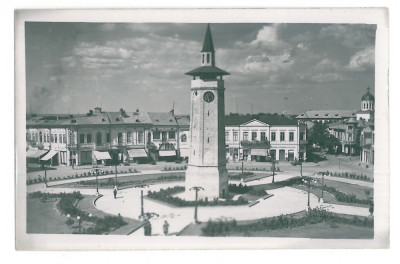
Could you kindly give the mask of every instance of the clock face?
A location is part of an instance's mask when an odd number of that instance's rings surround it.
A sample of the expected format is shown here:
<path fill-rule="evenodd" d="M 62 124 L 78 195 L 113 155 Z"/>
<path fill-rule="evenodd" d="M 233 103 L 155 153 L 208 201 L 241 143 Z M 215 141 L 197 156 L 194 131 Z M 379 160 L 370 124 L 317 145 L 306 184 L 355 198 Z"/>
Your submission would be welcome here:
<path fill-rule="evenodd" d="M 205 95 L 203 97 L 205 101 L 209 103 L 213 101 L 214 99 L 214 94 L 212 92 L 209 91 L 203 94 Z"/>

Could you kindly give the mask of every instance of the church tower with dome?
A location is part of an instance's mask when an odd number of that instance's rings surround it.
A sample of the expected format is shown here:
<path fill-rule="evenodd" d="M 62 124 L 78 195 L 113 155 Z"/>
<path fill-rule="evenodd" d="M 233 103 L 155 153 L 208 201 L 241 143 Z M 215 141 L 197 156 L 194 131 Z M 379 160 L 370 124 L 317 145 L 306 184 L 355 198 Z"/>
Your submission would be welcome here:
<path fill-rule="evenodd" d="M 357 112 L 356 116 L 357 120 L 358 120 L 362 119 L 366 121 L 370 121 L 370 119 L 373 119 L 374 111 L 374 100 L 375 102 L 374 96 L 370 93 L 370 89 L 369 86 L 367 89 L 367 93 L 362 96 L 361 103 L 361 110 Z"/>

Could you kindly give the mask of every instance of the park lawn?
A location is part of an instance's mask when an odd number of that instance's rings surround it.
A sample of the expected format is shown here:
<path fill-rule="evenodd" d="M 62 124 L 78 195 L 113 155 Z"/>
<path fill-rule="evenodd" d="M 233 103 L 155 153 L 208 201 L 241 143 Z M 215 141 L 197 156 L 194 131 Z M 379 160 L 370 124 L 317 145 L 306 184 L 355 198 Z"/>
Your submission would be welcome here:
<path fill-rule="evenodd" d="M 339 191 L 348 194 L 354 194 L 358 200 L 359 199 L 366 200 L 366 199 L 373 198 L 373 188 L 371 188 L 354 184 L 347 183 L 336 181 L 331 180 L 327 177 L 326 176 L 324 182 L 326 186 L 335 188 Z M 366 194 L 368 193 L 369 195 Z"/>
<path fill-rule="evenodd" d="M 27 199 L 27 233 L 53 234 L 71 234 L 77 231 L 73 228 L 70 228 L 66 223 L 67 218 L 60 213 L 56 208 L 56 204 L 58 200 L 42 202 L 40 199 Z"/>
<path fill-rule="evenodd" d="M 326 191 L 324 191 L 324 196 L 323 198 L 325 203 L 338 203 L 334 195 Z M 319 198 L 323 197 L 322 196 L 322 191 L 317 189 L 310 188 L 310 193 L 313 194 Z M 306 192 L 308 192 L 308 187 L 303 185 L 292 185 L 290 187 L 302 190 Z M 345 203 L 341 203 L 339 204 L 343 204 Z M 350 204 L 353 205 L 355 204 Z"/>
<path fill-rule="evenodd" d="M 310 224 L 304 226 L 287 229 L 274 230 L 250 232 L 233 232 L 225 235 L 231 237 L 282 237 L 303 238 L 326 239 L 373 239 L 374 235 L 374 231 L 373 228 L 353 226 L 354 225 L 338 224 L 332 226 L 329 223 L 323 222 L 322 223 Z M 177 236 L 202 236 L 202 229 L 208 224 L 205 222 L 203 223 L 195 224 L 191 224 L 181 231 Z"/>
<path fill-rule="evenodd" d="M 77 206 L 79 209 L 88 213 L 92 213 L 92 215 L 98 217 L 103 218 L 109 214 L 97 209 L 94 205 L 93 202 L 95 200 L 96 196 L 90 196 L 84 195 L 82 200 L 78 202 Z M 123 220 L 128 224 L 122 226 L 117 229 L 113 230 L 112 230 L 107 234 L 116 235 L 126 235 L 126 234 L 142 225 L 142 222 L 134 219 L 129 218 L 122 216 Z"/>
<path fill-rule="evenodd" d="M 235 236 L 258 237 L 284 237 L 303 238 L 326 239 L 373 239 L 374 235 L 374 229 L 366 227 L 360 227 L 351 225 L 341 224 L 337 224 L 333 228 L 330 223 L 323 222 L 315 224 L 310 224 L 303 226 L 289 229 L 273 230 L 252 232 L 242 233 L 232 233 L 227 236 Z"/>

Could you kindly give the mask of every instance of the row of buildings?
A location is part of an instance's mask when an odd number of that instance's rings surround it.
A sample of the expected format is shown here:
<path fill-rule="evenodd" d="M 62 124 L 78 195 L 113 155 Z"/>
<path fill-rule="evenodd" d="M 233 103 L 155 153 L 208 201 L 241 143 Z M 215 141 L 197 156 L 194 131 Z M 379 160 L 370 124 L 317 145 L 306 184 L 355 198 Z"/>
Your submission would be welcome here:
<path fill-rule="evenodd" d="M 122 109 L 117 112 L 105 112 L 100 108 L 96 108 L 86 114 L 78 115 L 31 115 L 27 116 L 26 128 L 27 154 L 28 163 L 43 163 L 51 165 L 68 165 L 107 164 L 117 160 L 121 163 L 143 159 L 152 160 L 175 160 L 179 158 L 187 158 L 189 154 L 189 141 L 190 137 L 189 128 L 190 121 L 189 116 L 181 115 L 175 115 L 174 111 L 153 113 L 140 111 L 128 112 Z M 306 125 L 298 120 L 281 115 L 273 114 L 243 115 L 231 114 L 225 117 L 225 137 L 226 157 L 228 161 L 249 160 L 263 161 L 272 157 L 278 160 L 295 160 L 305 156 L 306 132 Z"/>
<path fill-rule="evenodd" d="M 86 114 L 74 115 L 27 115 L 26 133 L 27 147 L 27 158 L 29 163 L 45 163 L 53 165 L 73 165 L 106 164 L 118 159 L 118 163 L 143 159 L 152 160 L 172 160 L 189 157 L 190 121 L 187 115 L 175 115 L 174 111 L 166 112 L 144 112 L 137 110 L 133 112 L 127 112 L 121 108 L 119 112 L 106 112 L 98 107 Z M 360 157 L 360 161 L 369 164 L 374 164 L 374 97 L 368 89 L 367 93 L 362 97 L 360 110 L 320 110 L 308 111 L 293 118 L 276 114 L 268 114 L 246 115 L 232 114 L 225 116 L 225 139 L 226 157 L 228 161 L 264 161 L 270 158 L 283 161 L 306 159 L 307 129 L 315 123 L 319 122 L 327 124 L 328 132 L 339 140 L 340 144 L 336 147 L 335 152 Z"/>
<path fill-rule="evenodd" d="M 374 118 L 375 98 L 370 92 L 369 86 L 366 93 L 362 96 L 359 110 L 318 110 L 308 111 L 297 116 L 296 119 L 307 124 L 307 127 L 312 127 L 314 123 L 323 123 L 327 125 L 327 131 L 338 139 L 340 143 L 335 149 L 336 153 L 341 153 L 353 156 L 359 156 L 361 162 L 369 164 L 374 164 L 374 139 L 375 135 L 374 124 Z"/>

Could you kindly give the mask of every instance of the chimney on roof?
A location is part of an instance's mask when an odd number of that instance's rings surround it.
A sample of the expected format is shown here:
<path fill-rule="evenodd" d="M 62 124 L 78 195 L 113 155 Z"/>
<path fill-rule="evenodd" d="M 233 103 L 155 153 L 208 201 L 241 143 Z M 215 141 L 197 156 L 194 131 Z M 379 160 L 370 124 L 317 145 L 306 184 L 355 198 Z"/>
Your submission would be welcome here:
<path fill-rule="evenodd" d="M 102 108 L 100 107 L 96 107 L 94 108 L 95 112 L 96 113 L 101 113 Z"/>
<path fill-rule="evenodd" d="M 171 112 L 170 113 L 174 116 L 174 109 L 173 109 L 169 111 Z"/>
<path fill-rule="evenodd" d="M 87 116 L 93 116 L 93 110 L 89 110 L 89 113 L 87 113 Z"/>
<path fill-rule="evenodd" d="M 139 108 L 137 108 L 136 110 L 137 114 L 139 112 Z"/>

